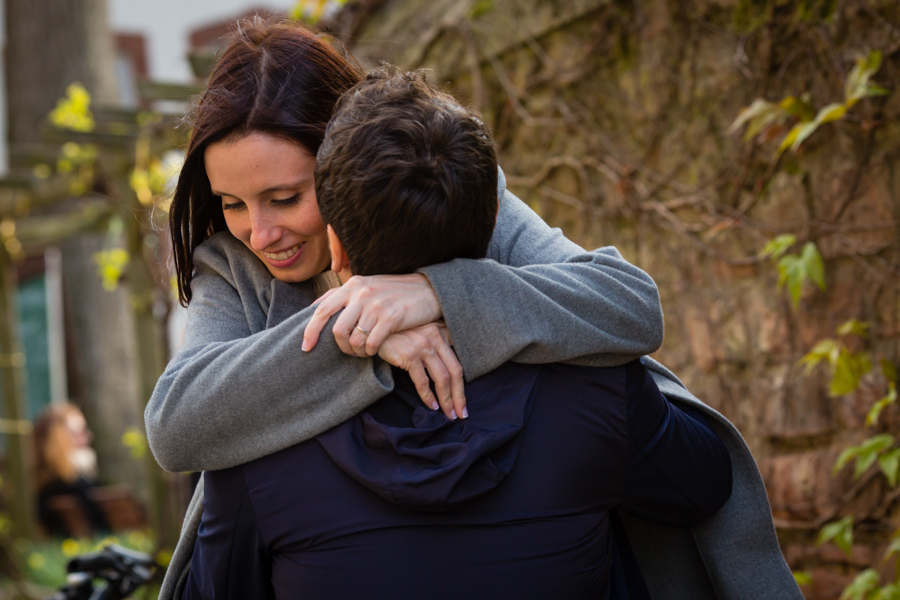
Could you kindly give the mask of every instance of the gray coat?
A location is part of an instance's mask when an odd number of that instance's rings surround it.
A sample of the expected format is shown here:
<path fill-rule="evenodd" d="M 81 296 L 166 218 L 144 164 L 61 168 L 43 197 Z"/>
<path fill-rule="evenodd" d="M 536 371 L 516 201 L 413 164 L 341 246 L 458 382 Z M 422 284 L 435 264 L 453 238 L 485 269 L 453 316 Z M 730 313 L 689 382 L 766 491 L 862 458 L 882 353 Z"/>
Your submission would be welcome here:
<path fill-rule="evenodd" d="M 390 367 L 379 360 L 345 356 L 337 347 L 328 327 L 313 352 L 301 353 L 302 332 L 312 313 L 313 281 L 289 285 L 272 278 L 260 261 L 228 233 L 220 233 L 197 248 L 184 346 L 164 370 L 145 412 L 149 445 L 160 465 L 171 471 L 222 469 L 247 462 L 306 440 L 349 418 L 393 389 Z M 613 247 L 586 252 L 552 229 L 509 192 L 500 173 L 500 212 L 487 260 L 457 260 L 423 269 L 435 290 L 467 380 L 472 380 L 509 360 L 534 363 L 567 362 L 597 366 L 619 365 L 656 350 L 662 341 L 663 325 L 657 287 L 645 273 L 623 260 Z M 753 458 L 739 433 L 726 419 L 697 400 L 669 371 L 648 357 L 643 359 L 668 398 L 700 406 L 712 416 L 713 425 L 730 450 L 735 471 L 733 497 L 714 518 L 692 530 L 668 529 L 630 518 L 625 523 L 652 595 L 657 598 L 802 598 L 778 547 L 765 490 Z M 190 505 L 160 596 L 164 600 L 178 597 L 188 570 L 202 510 L 202 480 Z"/>

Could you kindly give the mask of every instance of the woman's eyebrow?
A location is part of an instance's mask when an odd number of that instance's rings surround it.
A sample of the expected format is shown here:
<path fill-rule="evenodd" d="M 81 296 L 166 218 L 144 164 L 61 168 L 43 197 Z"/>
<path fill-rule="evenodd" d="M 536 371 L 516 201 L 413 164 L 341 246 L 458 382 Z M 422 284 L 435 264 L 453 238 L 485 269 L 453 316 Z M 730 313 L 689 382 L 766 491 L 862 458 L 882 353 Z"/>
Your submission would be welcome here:
<path fill-rule="evenodd" d="M 264 195 L 269 193 L 281 191 L 290 191 L 302 186 L 311 180 L 308 178 L 304 178 L 296 182 L 271 187 L 260 192 L 260 195 Z M 218 196 L 224 196 L 238 198 L 238 196 L 223 191 L 211 190 L 212 194 Z"/>

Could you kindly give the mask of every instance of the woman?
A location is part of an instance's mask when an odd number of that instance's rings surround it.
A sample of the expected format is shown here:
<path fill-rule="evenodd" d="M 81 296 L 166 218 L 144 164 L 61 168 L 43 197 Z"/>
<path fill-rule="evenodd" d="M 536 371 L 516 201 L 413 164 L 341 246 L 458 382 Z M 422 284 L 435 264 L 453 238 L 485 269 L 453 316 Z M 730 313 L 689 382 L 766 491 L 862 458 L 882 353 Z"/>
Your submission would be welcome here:
<path fill-rule="evenodd" d="M 189 311 L 184 345 L 160 379 L 146 410 L 148 441 L 159 463 L 168 470 L 214 470 L 244 463 L 306 440 L 354 415 L 392 389 L 390 364 L 409 370 L 423 401 L 452 418 L 466 416 L 460 374 L 470 380 L 508 361 L 553 362 L 576 359 L 583 364 L 620 365 L 657 348 L 662 341 L 662 318 L 656 286 L 646 274 L 622 260 L 613 248 L 587 253 L 547 225 L 506 190 L 501 172 L 499 190 L 500 209 L 487 260 L 458 260 L 426 268 L 413 275 L 353 279 L 321 301 L 316 317 L 309 305 L 335 284 L 324 249 L 325 234 L 312 189 L 314 159 L 336 99 L 359 80 L 359 71 L 338 52 L 299 24 L 251 21 L 242 22 L 232 42 L 224 51 L 194 112 L 194 130 L 170 212 L 179 292 Z M 202 485 L 197 488 L 160 598 L 171 597 L 184 579 L 199 520 Z M 316 334 L 328 317 L 343 308 L 333 326 L 334 336 Z M 436 399 L 429 389 L 426 369 L 434 381 Z M 441 332 L 453 339 L 454 357 Z"/>
<path fill-rule="evenodd" d="M 53 500 L 61 496 L 69 496 L 75 501 L 87 527 L 91 532 L 96 533 L 110 530 L 103 510 L 91 499 L 89 491 L 96 486 L 96 454 L 90 446 L 92 436 L 81 411 L 72 404 L 49 407 L 42 412 L 35 425 L 34 437 L 36 462 L 36 480 L 38 491 L 39 519 L 47 532 L 56 536 L 72 536 L 80 532 L 73 532 L 53 507 Z"/>
<path fill-rule="evenodd" d="M 311 185 L 315 157 L 336 98 L 360 79 L 359 71 L 340 53 L 299 24 L 243 21 L 234 40 L 224 51 L 194 112 L 192 137 L 169 213 L 180 297 L 189 307 L 184 346 L 162 375 L 146 412 L 149 441 L 157 459 L 167 470 L 207 470 L 233 466 L 311 437 L 367 406 L 391 388 L 389 368 L 369 358 L 355 360 L 320 341 L 314 349 L 303 337 L 309 316 L 296 313 L 336 283 L 328 268 L 325 234 Z M 322 302 L 326 314 L 346 303 L 335 334 L 348 352 L 364 338 L 385 340 L 398 331 L 431 326 L 424 334 L 406 333 L 419 345 L 393 340 L 391 361 L 422 376 L 421 363 L 429 368 L 447 416 L 464 406 L 453 403 L 449 372 L 456 359 L 431 324 L 443 317 L 466 378 L 471 379 L 513 358 L 533 362 L 550 362 L 595 353 L 602 364 L 619 364 L 657 349 L 662 339 L 662 318 L 656 286 L 646 274 L 624 261 L 612 247 L 588 254 L 551 229 L 501 185 L 501 208 L 489 260 L 463 260 L 434 266 L 411 275 L 355 280 Z M 281 316 L 279 302 L 293 294 L 297 301 Z M 426 381 L 419 389 L 426 402 L 434 406 Z M 239 432 L 241 444 L 230 439 Z"/>

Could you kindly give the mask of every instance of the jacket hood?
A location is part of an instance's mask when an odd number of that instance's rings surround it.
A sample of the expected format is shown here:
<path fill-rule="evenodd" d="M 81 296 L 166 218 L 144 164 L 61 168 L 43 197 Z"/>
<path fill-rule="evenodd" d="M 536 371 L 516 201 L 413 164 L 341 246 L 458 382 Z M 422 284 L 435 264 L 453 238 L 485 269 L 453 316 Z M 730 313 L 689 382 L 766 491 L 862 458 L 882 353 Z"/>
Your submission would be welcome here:
<path fill-rule="evenodd" d="M 389 501 L 404 508 L 426 512 L 447 510 L 496 488 L 511 471 L 518 452 L 521 431 L 529 416 L 539 378 L 540 366 L 509 363 L 465 386 L 469 418 L 450 421 L 439 411 L 429 410 L 422 404 L 406 372 L 394 369 L 395 390 L 358 416 L 318 436 L 317 440 L 334 463 L 359 482 Z"/>

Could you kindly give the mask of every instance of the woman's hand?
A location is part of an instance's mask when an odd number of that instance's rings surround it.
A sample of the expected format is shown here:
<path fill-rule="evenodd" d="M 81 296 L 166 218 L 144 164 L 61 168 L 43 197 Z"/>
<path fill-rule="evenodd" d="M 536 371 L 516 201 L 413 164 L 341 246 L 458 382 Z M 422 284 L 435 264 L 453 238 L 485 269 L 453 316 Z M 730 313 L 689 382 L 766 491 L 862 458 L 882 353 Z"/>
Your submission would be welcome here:
<path fill-rule="evenodd" d="M 317 301 L 318 305 L 304 333 L 303 349 L 308 352 L 315 347 L 322 329 L 332 316 L 343 309 L 333 328 L 334 337 L 341 350 L 348 354 L 361 357 L 374 356 L 388 337 L 399 331 L 410 329 L 436 321 L 442 317 L 441 307 L 428 279 L 421 273 L 405 275 L 353 276 L 343 285 L 326 293 Z"/>
<path fill-rule="evenodd" d="M 444 323 L 439 321 L 392 334 L 381 344 L 378 354 L 382 359 L 394 366 L 408 371 L 420 397 L 428 407 L 436 410 L 440 407 L 449 419 L 464 418 L 468 417 L 464 392 L 463 371 L 449 342 L 449 334 Z M 430 387 L 430 380 L 434 382 L 437 401 Z"/>

